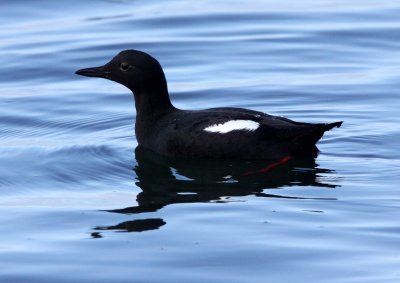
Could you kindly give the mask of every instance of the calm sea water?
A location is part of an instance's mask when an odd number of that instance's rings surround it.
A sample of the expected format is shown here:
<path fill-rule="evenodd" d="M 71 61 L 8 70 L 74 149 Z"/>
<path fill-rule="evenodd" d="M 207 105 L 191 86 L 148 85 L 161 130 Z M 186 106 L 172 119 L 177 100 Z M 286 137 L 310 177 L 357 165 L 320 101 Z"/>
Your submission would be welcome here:
<path fill-rule="evenodd" d="M 396 1 L 326 0 L 286 1 L 78 1 L 0 1 L 0 105 L 0 282 L 335 282 L 400 282 L 400 177 L 400 114 L 400 3 Z M 245 107 L 308 122 L 329 122 L 344 120 L 342 128 L 329 131 L 319 145 L 321 152 L 316 159 L 294 160 L 270 173 L 239 178 L 240 172 L 261 165 L 247 162 L 211 161 L 172 163 L 150 153 L 138 150 L 134 132 L 135 113 L 132 95 L 124 87 L 105 80 L 84 78 L 73 75 L 76 69 L 104 64 L 120 50 L 133 48 L 146 51 L 158 58 L 165 69 L 173 102 L 177 107 L 191 109 L 225 106 Z"/>

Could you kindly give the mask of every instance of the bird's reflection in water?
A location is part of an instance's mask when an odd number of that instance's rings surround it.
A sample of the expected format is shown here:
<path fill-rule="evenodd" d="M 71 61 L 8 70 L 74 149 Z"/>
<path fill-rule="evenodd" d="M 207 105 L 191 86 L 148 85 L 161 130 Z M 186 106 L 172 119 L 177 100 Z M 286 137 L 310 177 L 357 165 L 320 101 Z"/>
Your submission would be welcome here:
<path fill-rule="evenodd" d="M 135 151 L 137 164 L 134 170 L 137 176 L 137 185 L 143 190 L 137 196 L 137 206 L 111 210 L 107 212 L 127 214 L 138 214 L 148 212 L 154 212 L 170 204 L 205 202 L 228 202 L 233 197 L 252 195 L 259 197 L 302 199 L 299 197 L 287 196 L 283 194 L 273 194 L 265 193 L 266 189 L 277 188 L 282 188 L 290 186 L 299 186 L 336 187 L 336 185 L 325 182 L 320 178 L 322 174 L 332 173 L 332 170 L 318 167 L 314 158 L 304 158 L 292 159 L 288 163 L 281 165 L 266 173 L 248 173 L 257 171 L 267 166 L 269 162 L 257 161 L 223 160 L 180 160 L 167 158 L 138 146 Z M 128 221 L 111 226 L 95 227 L 92 235 L 95 239 L 101 237 L 100 230 L 115 230 L 129 232 L 139 232 L 157 229 L 167 223 L 161 218 L 150 218 Z"/>

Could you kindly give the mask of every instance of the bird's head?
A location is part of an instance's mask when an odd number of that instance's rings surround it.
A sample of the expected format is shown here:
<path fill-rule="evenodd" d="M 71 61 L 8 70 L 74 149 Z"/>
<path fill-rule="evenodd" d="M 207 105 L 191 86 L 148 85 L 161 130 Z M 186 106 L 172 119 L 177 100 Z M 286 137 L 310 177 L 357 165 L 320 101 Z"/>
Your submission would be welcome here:
<path fill-rule="evenodd" d="M 123 85 L 130 89 L 135 95 L 139 95 L 143 93 L 167 91 L 167 85 L 164 73 L 161 66 L 157 60 L 145 52 L 134 50 L 125 50 L 116 55 L 112 60 L 103 66 L 87 68 L 76 71 L 76 74 L 84 76 L 105 78 L 114 81 Z"/>

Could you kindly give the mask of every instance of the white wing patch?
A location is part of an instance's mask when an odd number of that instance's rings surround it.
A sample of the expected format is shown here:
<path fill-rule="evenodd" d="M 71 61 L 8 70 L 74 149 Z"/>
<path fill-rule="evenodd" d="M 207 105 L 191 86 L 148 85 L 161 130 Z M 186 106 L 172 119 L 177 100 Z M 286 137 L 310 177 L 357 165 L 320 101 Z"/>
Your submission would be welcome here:
<path fill-rule="evenodd" d="M 242 130 L 253 131 L 259 128 L 259 123 L 256 122 L 251 120 L 231 120 L 226 122 L 219 124 L 212 125 L 205 128 L 204 127 L 204 131 L 216 133 L 220 133 L 222 134 L 227 133 L 231 131 L 238 130 Z"/>

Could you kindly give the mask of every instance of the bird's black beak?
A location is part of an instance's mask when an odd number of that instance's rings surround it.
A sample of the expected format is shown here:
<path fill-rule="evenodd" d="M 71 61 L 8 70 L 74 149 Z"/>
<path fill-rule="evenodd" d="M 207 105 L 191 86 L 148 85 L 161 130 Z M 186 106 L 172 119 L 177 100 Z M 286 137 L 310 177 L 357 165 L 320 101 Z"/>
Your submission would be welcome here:
<path fill-rule="evenodd" d="M 79 75 L 90 77 L 94 77 L 107 78 L 108 80 L 110 72 L 106 70 L 105 66 L 100 66 L 102 67 L 96 67 L 81 69 L 76 71 L 75 73 Z"/>

